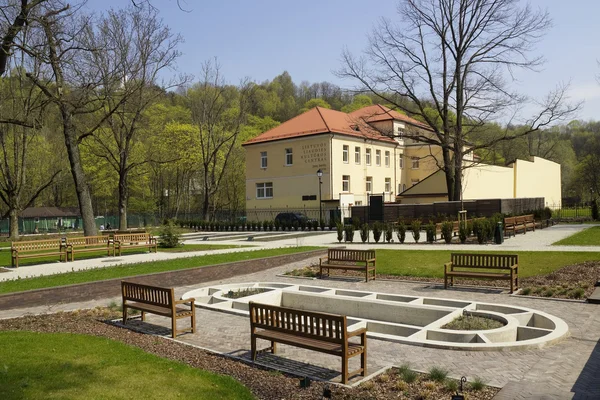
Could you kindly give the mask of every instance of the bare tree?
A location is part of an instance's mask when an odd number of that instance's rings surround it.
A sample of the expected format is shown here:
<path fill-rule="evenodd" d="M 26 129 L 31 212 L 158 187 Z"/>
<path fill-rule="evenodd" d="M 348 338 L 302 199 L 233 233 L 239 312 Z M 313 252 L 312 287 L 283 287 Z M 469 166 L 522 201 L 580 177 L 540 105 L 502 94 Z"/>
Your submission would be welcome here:
<path fill-rule="evenodd" d="M 91 136 L 90 147 L 93 154 L 106 160 L 119 177 L 118 192 L 119 228 L 127 229 L 127 207 L 129 195 L 129 178 L 132 171 L 151 161 L 159 161 L 152 158 L 152 154 L 144 154 L 143 144 L 139 138 L 140 130 L 144 125 L 144 113 L 166 90 L 183 84 L 187 78 L 173 79 L 159 86 L 159 75 L 163 70 L 174 67 L 174 63 L 180 54 L 176 48 L 181 41 L 181 37 L 172 34 L 168 27 L 164 26 L 154 8 L 132 7 L 126 10 L 110 11 L 104 19 L 100 21 L 93 42 L 102 43 L 105 51 L 89 53 L 93 62 L 98 66 L 109 115 L 104 126 Z"/>
<path fill-rule="evenodd" d="M 202 208 L 203 219 L 211 219 L 210 211 L 214 207 L 213 198 L 222 184 L 232 153 L 237 145 L 243 123 L 246 117 L 250 87 L 247 83 L 243 83 L 239 89 L 225 85 L 220 74 L 219 65 L 209 61 L 202 66 L 203 81 L 188 90 L 187 96 L 192 114 L 193 123 L 198 126 L 199 130 L 202 169 L 201 174 L 203 203 Z"/>
<path fill-rule="evenodd" d="M 536 103 L 538 110 L 532 117 L 522 119 L 520 112 L 529 99 L 512 90 L 506 79 L 516 69 L 534 70 L 543 63 L 542 58 L 529 56 L 534 46 L 551 24 L 547 12 L 532 10 L 529 5 L 520 8 L 518 0 L 402 0 L 398 7 L 401 23 L 396 25 L 386 18 L 382 18 L 370 37 L 370 42 L 364 57 L 356 58 L 346 50 L 343 54 L 343 66 L 338 75 L 360 81 L 359 89 L 373 93 L 402 111 L 409 113 L 426 122 L 431 128 L 430 132 L 419 130 L 412 131 L 411 136 L 422 144 L 441 147 L 442 159 L 439 166 L 445 173 L 449 201 L 461 199 L 463 169 L 467 167 L 463 161 L 466 155 L 504 141 L 522 137 L 570 116 L 579 107 L 566 104 L 566 86 L 561 84 L 542 101 Z M 506 130 L 484 142 L 470 141 L 489 121 L 503 118 L 518 121 L 527 128 L 516 133 Z"/>

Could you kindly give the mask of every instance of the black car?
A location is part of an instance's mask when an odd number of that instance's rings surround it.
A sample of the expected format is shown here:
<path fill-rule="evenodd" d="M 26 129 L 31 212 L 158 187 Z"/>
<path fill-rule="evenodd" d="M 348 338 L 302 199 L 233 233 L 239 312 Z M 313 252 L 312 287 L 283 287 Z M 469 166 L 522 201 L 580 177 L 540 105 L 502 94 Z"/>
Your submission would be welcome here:
<path fill-rule="evenodd" d="M 275 217 L 275 221 L 282 225 L 285 224 L 287 225 L 292 224 L 296 221 L 299 225 L 303 222 L 308 223 L 313 223 L 315 219 L 309 219 L 306 215 L 299 213 L 287 212 L 285 213 L 280 213 Z"/>

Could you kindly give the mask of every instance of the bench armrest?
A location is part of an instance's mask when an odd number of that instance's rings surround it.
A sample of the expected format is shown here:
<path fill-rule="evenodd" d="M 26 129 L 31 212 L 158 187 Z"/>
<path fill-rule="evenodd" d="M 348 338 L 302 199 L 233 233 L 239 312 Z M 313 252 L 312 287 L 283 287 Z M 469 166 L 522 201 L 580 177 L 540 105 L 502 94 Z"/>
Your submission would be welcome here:
<path fill-rule="evenodd" d="M 185 299 L 177 300 L 176 299 L 175 304 L 179 304 L 190 303 L 190 301 L 193 305 L 195 302 L 195 298 L 187 298 L 189 299 Z"/>
<path fill-rule="evenodd" d="M 376 260 L 376 258 L 372 258 L 372 259 L 365 260 L 368 262 L 375 262 Z"/>
<path fill-rule="evenodd" d="M 347 333 L 347 337 L 349 338 L 361 335 L 361 334 L 365 334 L 367 333 L 367 329 L 366 327 L 364 328 L 360 328 L 353 331 Z"/>
<path fill-rule="evenodd" d="M 320 262 L 321 263 L 325 262 L 326 264 L 329 260 L 328 257 L 321 257 L 323 258 L 319 258 Z"/>

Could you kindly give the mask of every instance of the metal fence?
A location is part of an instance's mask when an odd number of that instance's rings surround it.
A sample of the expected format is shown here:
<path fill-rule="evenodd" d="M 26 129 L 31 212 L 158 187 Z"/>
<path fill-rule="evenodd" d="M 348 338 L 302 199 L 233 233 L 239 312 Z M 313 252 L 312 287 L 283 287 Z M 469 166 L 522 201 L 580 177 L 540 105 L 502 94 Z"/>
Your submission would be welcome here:
<path fill-rule="evenodd" d="M 587 220 L 592 218 L 592 214 L 591 205 L 583 203 L 564 207 L 560 205 L 551 205 L 547 206 L 552 210 L 552 217 L 556 219 L 569 220 Z"/>

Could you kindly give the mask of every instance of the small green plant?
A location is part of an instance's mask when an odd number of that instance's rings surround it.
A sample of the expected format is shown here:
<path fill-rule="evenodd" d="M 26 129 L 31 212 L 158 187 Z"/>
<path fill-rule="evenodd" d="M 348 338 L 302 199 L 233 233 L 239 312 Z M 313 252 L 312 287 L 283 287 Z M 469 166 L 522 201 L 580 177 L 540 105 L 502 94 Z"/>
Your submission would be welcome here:
<path fill-rule="evenodd" d="M 403 220 L 401 218 L 396 226 L 396 231 L 397 237 L 400 243 L 404 243 L 406 235 L 406 226 Z"/>
<path fill-rule="evenodd" d="M 393 237 L 393 228 L 391 224 L 390 223 L 386 223 L 384 226 L 385 237 L 385 241 L 388 243 L 390 243 Z"/>
<path fill-rule="evenodd" d="M 408 388 L 408 384 L 405 382 L 401 380 L 396 382 L 396 390 L 403 392 L 407 390 Z"/>
<path fill-rule="evenodd" d="M 307 225 L 307 221 L 305 219 L 301 219 L 299 223 L 300 230 L 304 231 L 305 230 Z"/>
<path fill-rule="evenodd" d="M 360 388 L 361 388 L 364 390 L 369 391 L 373 389 L 374 385 L 375 384 L 371 381 L 367 381 L 360 384 Z"/>
<path fill-rule="evenodd" d="M 324 231 L 326 226 L 324 219 L 320 219 L 320 227 L 321 231 Z"/>
<path fill-rule="evenodd" d="M 244 289 L 239 289 L 236 291 L 230 290 L 226 293 L 223 294 L 223 297 L 229 298 L 236 299 L 253 295 L 266 292 L 267 290 L 268 289 L 260 288 L 242 288 Z"/>
<path fill-rule="evenodd" d="M 413 220 L 411 223 L 411 225 L 412 235 L 416 243 L 418 243 L 420 238 L 421 221 L 419 220 Z"/>
<path fill-rule="evenodd" d="M 345 241 L 348 242 L 352 243 L 353 242 L 354 234 L 354 225 L 347 225 L 344 227 L 345 237 Z"/>
<path fill-rule="evenodd" d="M 352 225 L 354 229 L 354 230 L 358 230 L 360 228 L 361 224 L 361 222 L 359 218 L 357 217 L 353 217 L 352 220 Z"/>
<path fill-rule="evenodd" d="M 445 386 L 447 391 L 452 393 L 456 393 L 458 390 L 458 383 L 456 380 L 452 379 L 448 379 L 446 382 Z"/>
<path fill-rule="evenodd" d="M 162 226 L 159 232 L 159 238 L 158 245 L 162 248 L 177 248 L 180 244 L 180 236 L 177 229 L 172 221 L 168 221 L 168 223 Z"/>
<path fill-rule="evenodd" d="M 404 382 L 409 383 L 409 384 L 414 382 L 417 379 L 418 375 L 415 371 L 409 370 L 407 370 L 403 372 L 401 376 Z"/>
<path fill-rule="evenodd" d="M 532 290 L 532 288 L 528 287 L 521 289 L 521 294 L 526 296 L 531 294 Z"/>
<path fill-rule="evenodd" d="M 377 380 L 380 382 L 388 382 L 390 379 L 389 375 L 384 373 L 384 374 L 379 375 Z"/>
<path fill-rule="evenodd" d="M 450 244 L 452 240 L 453 227 L 453 223 L 450 221 L 446 220 L 442 223 L 441 228 L 441 235 L 445 242 L 445 243 Z"/>
<path fill-rule="evenodd" d="M 436 382 L 440 382 L 441 383 L 445 381 L 448 375 L 448 371 L 442 368 L 437 367 L 433 367 L 429 369 L 428 374 L 429 379 Z"/>
<path fill-rule="evenodd" d="M 344 238 L 344 225 L 338 222 L 336 225 L 337 234 L 337 238 L 338 242 L 341 242 Z"/>
<path fill-rule="evenodd" d="M 319 227 L 319 221 L 315 220 L 312 222 L 313 228 L 314 229 L 312 230 L 317 231 Z M 323 227 L 323 226 L 322 222 L 323 222 L 321 219 L 321 227 Z"/>
<path fill-rule="evenodd" d="M 544 297 L 552 297 L 554 294 L 555 293 L 553 289 L 549 289 L 545 291 L 542 295 Z"/>
<path fill-rule="evenodd" d="M 380 240 L 383 232 L 383 228 L 382 224 L 378 221 L 373 224 L 372 232 L 373 230 L 373 236 L 375 243 L 379 243 Z"/>
<path fill-rule="evenodd" d="M 368 239 L 369 233 L 369 227 L 366 223 L 362 225 L 360 229 L 360 234 L 361 240 L 364 244 Z"/>
<path fill-rule="evenodd" d="M 337 224 L 336 221 L 332 218 L 330 218 L 329 223 L 329 229 L 330 231 L 334 229 L 334 227 L 335 229 Z"/>
<path fill-rule="evenodd" d="M 483 389 L 485 385 L 484 381 L 479 377 L 475 377 L 471 383 L 470 384 L 471 389 L 475 391 L 479 391 Z"/>
<path fill-rule="evenodd" d="M 578 299 L 583 298 L 585 294 L 585 290 L 581 288 L 576 288 L 578 289 L 573 289 L 569 294 L 569 298 Z"/>
<path fill-rule="evenodd" d="M 432 243 L 435 241 L 436 237 L 436 225 L 430 220 L 428 224 L 425 226 L 426 234 L 426 240 L 428 243 Z"/>
<path fill-rule="evenodd" d="M 278 231 L 281 225 L 280 221 L 279 220 L 275 220 L 274 223 L 275 232 L 276 231 Z"/>
<path fill-rule="evenodd" d="M 468 225 L 466 222 L 462 221 L 459 225 L 459 239 L 462 244 L 464 244 L 469 236 Z"/>
<path fill-rule="evenodd" d="M 401 366 L 397 368 L 397 372 L 399 375 L 403 375 L 405 372 L 410 370 L 410 365 L 405 363 L 406 364 L 402 364 Z"/>

